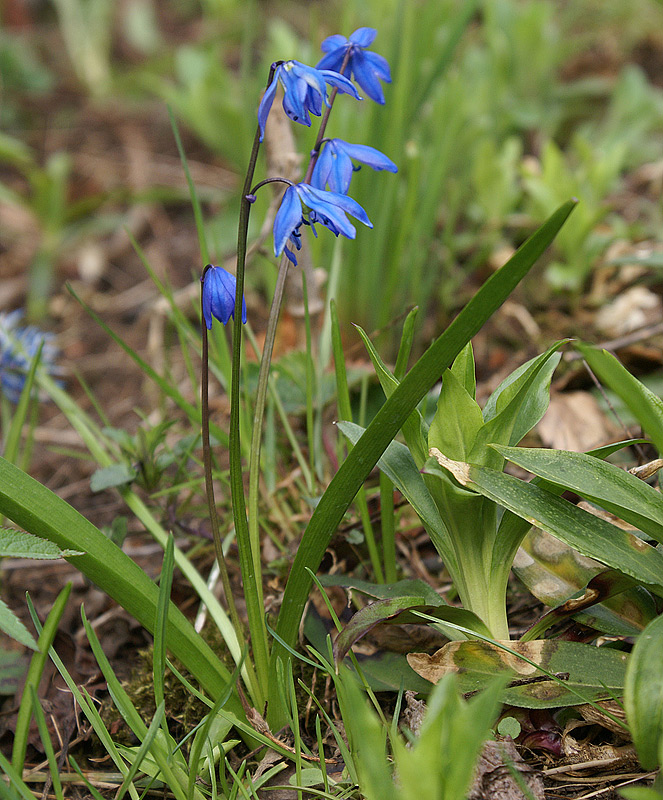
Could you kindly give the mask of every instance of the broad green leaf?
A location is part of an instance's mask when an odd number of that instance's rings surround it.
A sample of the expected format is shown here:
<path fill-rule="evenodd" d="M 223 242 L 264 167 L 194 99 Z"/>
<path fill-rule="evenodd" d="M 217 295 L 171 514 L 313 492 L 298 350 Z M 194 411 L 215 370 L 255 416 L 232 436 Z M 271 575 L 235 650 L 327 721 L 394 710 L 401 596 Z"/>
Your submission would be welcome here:
<path fill-rule="evenodd" d="M 520 637 L 520 641 L 529 641 L 541 638 L 548 629 L 564 620 L 574 616 L 585 609 L 594 607 L 601 602 L 609 600 L 637 587 L 637 581 L 633 578 L 625 575 L 616 569 L 602 570 L 589 581 L 583 590 L 552 609 L 545 614 L 526 631 L 524 635 Z"/>
<path fill-rule="evenodd" d="M 444 622 L 451 622 L 490 637 L 490 632 L 482 621 L 473 613 L 465 609 L 446 605 L 440 598 L 433 606 L 422 605 L 422 599 L 417 596 L 403 596 L 374 602 L 366 606 L 357 612 L 337 636 L 334 642 L 334 658 L 337 665 L 341 662 L 351 647 L 355 643 L 379 623 L 394 619 L 401 623 L 410 622 L 419 622 L 420 618 L 406 615 L 408 611 L 413 609 Z"/>
<path fill-rule="evenodd" d="M 628 723 L 640 762 L 645 769 L 652 770 L 659 766 L 659 748 L 663 739 L 663 671 L 661 667 L 661 655 L 663 651 L 663 616 L 659 616 L 648 625 L 638 638 L 632 652 L 626 676 L 624 699 Z"/>
<path fill-rule="evenodd" d="M 428 440 L 428 447 L 436 447 L 447 456 L 456 460 L 466 460 L 471 451 L 477 435 L 484 424 L 483 416 L 480 407 L 461 381 L 452 370 L 445 370 L 436 412 L 429 429 Z"/>
<path fill-rule="evenodd" d="M 553 674 L 568 674 L 568 680 L 556 681 L 549 679 L 506 688 L 501 696 L 504 703 L 527 708 L 547 708 L 574 705 L 619 693 L 624 685 L 627 655 L 612 648 L 601 648 L 581 643 L 547 639 L 523 643 L 517 642 L 503 642 L 514 653 L 510 653 L 484 641 L 449 642 L 434 654 L 409 654 L 408 661 L 416 672 L 434 684 L 450 673 L 457 673 L 461 692 L 479 691 L 497 672 L 509 669 L 516 673 L 514 679 L 523 680 L 545 677 L 539 667 Z M 518 656 L 524 656 L 538 666 L 534 666 Z"/>
<path fill-rule="evenodd" d="M 663 454 L 663 401 L 640 382 L 620 363 L 616 357 L 604 350 L 599 350 L 583 343 L 576 343 L 576 347 L 599 379 L 620 397 L 638 421 L 647 435 L 651 438 L 660 454 Z"/>
<path fill-rule="evenodd" d="M 445 562 L 453 569 L 456 563 L 456 558 L 446 526 L 415 462 L 408 448 L 399 442 L 391 442 L 377 463 L 412 506 L 426 528 L 431 540 Z M 354 444 L 358 442 L 364 431 L 361 427 L 352 423 L 342 422 L 337 424 L 342 433 Z"/>
<path fill-rule="evenodd" d="M 476 399 L 476 374 L 474 357 L 472 343 L 468 342 L 466 346 L 461 351 L 454 361 L 450 369 L 459 380 L 472 399 Z"/>
<path fill-rule="evenodd" d="M 9 608 L 4 601 L 0 600 L 0 630 L 19 643 L 33 650 L 37 650 L 37 644 L 32 635 L 18 617 Z"/>
<path fill-rule="evenodd" d="M 552 345 L 546 352 L 529 360 L 516 369 L 503 380 L 486 401 L 483 411 L 484 418 L 488 423 L 500 413 L 514 400 L 525 386 L 529 384 L 548 360 L 567 340 L 562 340 Z"/>
<path fill-rule="evenodd" d="M 332 479 L 317 505 L 299 544 L 290 572 L 278 618 L 276 633 L 289 647 L 295 645 L 303 612 L 312 584 L 311 572 L 316 572 L 333 535 L 362 484 L 410 415 L 462 349 L 500 306 L 527 273 L 553 240 L 575 206 L 575 201 L 569 201 L 557 209 L 549 219 L 526 241 L 506 264 L 492 275 L 440 336 L 417 361 L 382 407 Z M 276 664 L 285 657 L 286 649 L 276 641 L 272 649 L 270 665 L 270 697 L 278 697 L 278 679 Z M 277 729 L 286 723 L 285 709 L 276 702 L 268 710 L 270 724 Z"/>
<path fill-rule="evenodd" d="M 534 485 L 526 483 L 514 477 L 495 470 L 448 460 L 439 454 L 435 457 L 463 485 L 476 491 L 575 548 L 580 552 L 628 575 L 649 586 L 656 595 L 663 596 L 663 554 L 637 537 Z"/>
<path fill-rule="evenodd" d="M 576 595 L 596 575 L 605 569 L 603 565 L 578 553 L 575 549 L 545 532 L 535 528 L 527 533 L 513 563 L 513 571 L 532 594 L 547 605 L 553 607 Z M 650 593 L 639 585 L 575 615 L 575 619 L 596 629 L 613 636 L 636 636 L 656 615 L 656 603 Z"/>
<path fill-rule="evenodd" d="M 99 492 L 110 488 L 114 488 L 132 483 L 138 475 L 136 469 L 125 463 L 118 463 L 110 466 L 97 469 L 92 475 L 90 481 L 90 487 L 93 492 Z"/>
<path fill-rule="evenodd" d="M 612 464 L 582 453 L 536 448 L 519 448 L 494 445 L 495 449 L 512 462 L 545 480 L 571 490 L 636 527 L 659 542 L 663 542 L 663 498 L 661 494 L 642 480 Z"/>
<path fill-rule="evenodd" d="M 0 557 L 23 558 L 42 560 L 53 560 L 68 557 L 83 555 L 82 551 L 71 549 L 62 550 L 52 542 L 13 528 L 4 527 L 0 529 Z"/>
<path fill-rule="evenodd" d="M 525 370 L 514 381 L 504 388 L 495 401 L 495 415 L 487 417 L 486 423 L 478 432 L 469 456 L 468 461 L 498 469 L 503 466 L 503 459 L 492 456 L 488 445 L 492 443 L 515 445 L 540 421 L 549 404 L 549 389 L 551 378 L 561 356 L 556 351 L 565 343 L 561 341 L 556 343 L 545 353 L 530 362 Z"/>

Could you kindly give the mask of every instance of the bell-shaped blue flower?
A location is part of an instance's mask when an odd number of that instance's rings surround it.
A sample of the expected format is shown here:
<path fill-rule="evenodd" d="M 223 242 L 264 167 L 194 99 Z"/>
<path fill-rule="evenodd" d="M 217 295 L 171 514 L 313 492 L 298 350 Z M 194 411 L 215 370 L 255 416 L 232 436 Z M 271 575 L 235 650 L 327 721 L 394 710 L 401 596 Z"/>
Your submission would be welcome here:
<path fill-rule="evenodd" d="M 223 268 L 209 264 L 203 274 L 203 295 L 202 299 L 203 311 L 203 316 L 207 329 L 212 329 L 213 318 L 219 319 L 225 326 L 230 319 L 234 318 L 236 285 L 236 277 Z M 247 315 L 246 304 L 243 297 L 242 302 L 242 322 L 247 323 Z"/>
<path fill-rule="evenodd" d="M 353 160 L 369 166 L 376 170 L 386 170 L 394 173 L 398 171 L 397 166 L 385 155 L 376 149 L 369 146 L 349 143 L 339 139 L 329 139 L 324 142 L 323 148 L 316 162 L 311 179 L 311 185 L 319 189 L 325 189 L 327 185 L 332 192 L 347 194 L 351 181 L 352 173 L 361 167 L 353 166 Z"/>
<path fill-rule="evenodd" d="M 356 89 L 349 79 L 333 71 L 311 67 L 292 59 L 282 63 L 276 67 L 273 78 L 264 94 L 258 109 L 258 119 L 260 130 L 260 141 L 263 140 L 266 121 L 276 93 L 278 82 L 284 89 L 283 108 L 288 117 L 294 121 L 310 127 L 311 123 L 309 112 L 317 116 L 321 115 L 323 101 L 328 106 L 327 85 L 335 87 L 339 92 L 350 94 L 357 99 L 361 99 Z"/>
<path fill-rule="evenodd" d="M 364 27 L 358 29 L 347 39 L 341 35 L 333 35 L 322 41 L 321 50 L 327 54 L 316 64 L 316 69 L 340 71 L 347 53 L 349 53 L 349 58 L 342 74 L 353 78 L 369 98 L 380 104 L 384 104 L 385 100 L 383 91 L 380 81 L 391 83 L 391 77 L 389 65 L 385 58 L 375 53 L 365 50 L 373 42 L 377 34 L 375 29 Z"/>
<path fill-rule="evenodd" d="M 354 200 L 346 195 L 322 190 L 305 183 L 288 186 L 274 222 L 274 252 L 277 257 L 285 250 L 285 254 L 293 263 L 298 264 L 294 252 L 285 245 L 289 244 L 297 249 L 301 249 L 301 236 L 300 229 L 302 225 L 310 225 L 315 236 L 315 224 L 319 223 L 337 235 L 341 234 L 353 240 L 356 235 L 356 229 L 345 215 L 349 213 L 369 228 L 373 227 L 364 209 Z"/>

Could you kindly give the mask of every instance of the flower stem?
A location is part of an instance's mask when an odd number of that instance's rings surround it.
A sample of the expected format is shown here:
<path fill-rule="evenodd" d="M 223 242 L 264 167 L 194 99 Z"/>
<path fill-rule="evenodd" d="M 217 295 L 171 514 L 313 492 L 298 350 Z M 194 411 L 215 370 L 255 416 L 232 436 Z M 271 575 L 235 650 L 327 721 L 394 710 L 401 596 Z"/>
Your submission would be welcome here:
<path fill-rule="evenodd" d="M 262 580 L 259 549 L 254 557 L 248 523 L 244 487 L 241 454 L 240 427 L 240 385 L 242 342 L 242 328 L 241 321 L 249 220 L 251 203 L 248 197 L 253 181 L 260 144 L 260 131 L 257 127 L 241 198 L 238 231 L 235 307 L 232 342 L 232 356 L 230 398 L 231 403 L 229 439 L 230 484 L 236 535 L 254 660 L 261 696 L 253 699 L 260 708 L 266 699 L 268 677 L 269 657 L 262 596 Z M 271 67 L 267 85 L 271 83 L 275 70 Z M 256 515 L 257 509 L 252 509 L 252 517 Z"/>
<path fill-rule="evenodd" d="M 285 288 L 289 262 L 288 258 L 283 254 L 280 261 L 278 273 L 268 320 L 259 371 L 253 419 L 249 474 L 249 499 L 248 506 L 250 510 L 249 525 L 249 532 L 254 562 L 254 569 L 260 570 L 260 548 L 258 514 L 258 503 L 260 468 L 260 459 L 263 423 L 269 375 L 277 325 Z M 260 586 L 260 596 L 262 600 L 262 586 Z"/>

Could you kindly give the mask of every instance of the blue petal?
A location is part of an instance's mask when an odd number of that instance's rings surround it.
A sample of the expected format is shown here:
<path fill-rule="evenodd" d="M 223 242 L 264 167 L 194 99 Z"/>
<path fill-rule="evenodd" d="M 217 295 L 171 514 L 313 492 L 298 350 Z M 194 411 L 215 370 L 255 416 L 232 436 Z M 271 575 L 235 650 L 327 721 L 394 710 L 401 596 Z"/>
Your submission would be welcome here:
<path fill-rule="evenodd" d="M 291 235 L 302 223 L 302 208 L 299 194 L 296 186 L 290 186 L 286 191 L 274 221 L 274 251 L 276 256 L 279 256 L 283 251 Z"/>
<path fill-rule="evenodd" d="M 345 152 L 349 157 L 369 166 L 376 170 L 385 170 L 396 173 L 398 170 L 397 166 L 385 155 L 376 149 L 369 146 L 358 144 L 352 144 L 335 138 L 334 143 L 337 149 Z"/>
<path fill-rule="evenodd" d="M 314 208 L 320 203 L 329 204 L 333 204 L 338 207 L 343 211 L 352 215 L 368 227 L 372 228 L 373 226 L 363 208 L 353 199 L 343 194 L 332 192 L 325 192 L 305 184 L 299 184 L 298 188 L 303 200 L 309 207 Z"/>
<path fill-rule="evenodd" d="M 348 39 L 340 34 L 336 34 L 328 37 L 321 43 L 321 50 L 324 52 L 329 53 L 334 50 L 347 47 L 350 43 Z"/>
<path fill-rule="evenodd" d="M 356 99 L 360 100 L 361 99 L 355 87 L 349 79 L 337 72 L 325 69 L 319 70 L 319 71 L 324 77 L 325 82 L 337 88 L 339 92 L 351 94 Z"/>
<path fill-rule="evenodd" d="M 345 54 L 345 48 L 340 48 L 331 51 L 320 60 L 316 65 L 316 67 L 319 71 L 328 70 L 340 73 Z M 347 66 L 345 72 L 349 72 Z"/>
<path fill-rule="evenodd" d="M 234 313 L 236 282 L 235 276 L 220 267 L 211 265 L 207 270 L 204 277 L 203 292 L 203 316 L 207 328 L 211 329 L 214 317 L 226 325 Z M 246 321 L 246 307 L 243 299 L 242 317 L 244 322 Z"/>
<path fill-rule="evenodd" d="M 377 35 L 377 30 L 367 27 L 362 27 L 353 32 L 349 37 L 349 41 L 354 45 L 364 48 L 370 46 L 376 37 Z"/>
<path fill-rule="evenodd" d="M 352 65 L 354 77 L 356 81 L 370 99 L 380 104 L 385 104 L 385 99 L 381 84 L 371 64 L 366 57 L 363 51 L 358 50 L 352 60 Z"/>
<path fill-rule="evenodd" d="M 362 54 L 365 60 L 374 71 L 378 78 L 388 83 L 391 83 L 391 77 L 390 68 L 387 60 L 382 56 L 373 52 L 366 52 Z"/>
<path fill-rule="evenodd" d="M 332 144 L 333 157 L 332 167 L 329 179 L 329 187 L 334 193 L 347 194 L 351 181 L 353 170 L 353 166 L 350 157 L 341 149 L 334 148 Z"/>
<path fill-rule="evenodd" d="M 311 178 L 311 185 L 316 188 L 324 190 L 327 184 L 332 166 L 333 158 L 333 152 L 329 142 L 325 142 L 316 162 Z"/>
<path fill-rule="evenodd" d="M 297 61 L 287 62 L 293 65 L 292 70 L 298 77 L 304 80 L 307 84 L 316 89 L 323 97 L 326 93 L 325 80 L 318 69 L 309 66 Z"/>
<path fill-rule="evenodd" d="M 276 70 L 272 81 L 265 91 L 259 106 L 258 113 L 258 120 L 260 131 L 260 141 L 263 141 L 266 122 L 272 106 L 278 83 L 278 79 L 281 66 L 279 66 Z"/>
<path fill-rule="evenodd" d="M 295 266 L 298 264 L 297 259 L 294 252 L 287 247 L 284 250 L 284 252 L 289 261 Z"/>

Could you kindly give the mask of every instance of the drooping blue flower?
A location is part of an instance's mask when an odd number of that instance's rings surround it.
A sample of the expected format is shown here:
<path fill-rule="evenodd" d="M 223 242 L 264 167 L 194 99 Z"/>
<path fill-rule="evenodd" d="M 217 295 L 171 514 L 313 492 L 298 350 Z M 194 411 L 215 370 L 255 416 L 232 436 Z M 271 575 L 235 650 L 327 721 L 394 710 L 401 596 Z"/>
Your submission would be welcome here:
<path fill-rule="evenodd" d="M 203 286 L 203 316 L 207 329 L 212 329 L 213 318 L 219 319 L 225 326 L 230 319 L 234 317 L 235 305 L 236 277 L 223 268 L 209 264 L 202 276 Z M 242 302 L 242 322 L 247 323 L 247 315 L 246 304 L 243 297 Z"/>
<path fill-rule="evenodd" d="M 311 179 L 311 185 L 319 189 L 325 189 L 327 184 L 332 192 L 347 194 L 351 181 L 352 173 L 360 168 L 353 165 L 352 160 L 358 161 L 377 170 L 386 170 L 394 173 L 398 171 L 397 166 L 385 155 L 376 149 L 369 146 L 349 143 L 339 139 L 330 139 L 325 141 L 323 148 L 316 162 Z"/>
<path fill-rule="evenodd" d="M 356 229 L 345 216 L 349 213 L 369 228 L 373 226 L 363 208 L 354 200 L 346 195 L 322 190 L 305 183 L 288 186 L 274 222 L 274 252 L 277 257 L 284 251 L 292 263 L 297 264 L 295 254 L 285 245 L 290 244 L 298 250 L 301 248 L 301 234 L 300 229 L 302 225 L 310 225 L 316 236 L 315 224 L 319 223 L 337 235 L 341 234 L 352 240 L 356 237 Z M 302 206 L 309 208 L 307 212 Z"/>
<path fill-rule="evenodd" d="M 361 99 L 356 89 L 349 79 L 331 70 L 313 68 L 295 60 L 289 60 L 276 67 L 273 78 L 264 94 L 258 109 L 258 119 L 260 130 L 260 141 L 263 140 L 266 121 L 274 99 L 279 81 L 284 90 L 283 109 L 291 120 L 310 127 L 311 123 L 309 112 L 317 116 L 321 115 L 323 101 L 328 106 L 327 85 L 335 87 L 339 92 L 350 94 L 357 99 Z"/>
<path fill-rule="evenodd" d="M 4 395 L 13 403 L 17 403 L 23 390 L 32 361 L 42 345 L 40 364 L 50 374 L 55 375 L 61 372 L 55 363 L 59 350 L 54 344 L 53 334 L 43 332 L 34 326 L 18 326 L 24 312 L 20 310 L 7 313 L 0 313 L 0 387 Z"/>
<path fill-rule="evenodd" d="M 343 75 L 353 78 L 361 88 L 371 99 L 380 104 L 384 104 L 385 100 L 383 91 L 380 81 L 391 83 L 391 77 L 389 65 L 386 59 L 378 54 L 365 50 L 373 42 L 377 34 L 377 30 L 367 27 L 358 28 L 348 39 L 340 35 L 330 36 L 321 43 L 321 50 L 327 54 L 316 64 L 316 69 L 332 70 L 340 72 L 346 55 L 349 51 L 349 59 L 346 66 L 343 70 Z"/>

